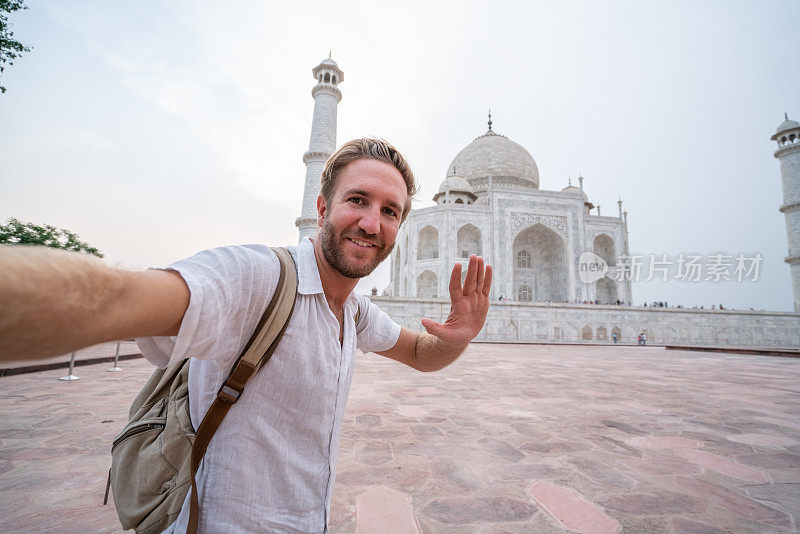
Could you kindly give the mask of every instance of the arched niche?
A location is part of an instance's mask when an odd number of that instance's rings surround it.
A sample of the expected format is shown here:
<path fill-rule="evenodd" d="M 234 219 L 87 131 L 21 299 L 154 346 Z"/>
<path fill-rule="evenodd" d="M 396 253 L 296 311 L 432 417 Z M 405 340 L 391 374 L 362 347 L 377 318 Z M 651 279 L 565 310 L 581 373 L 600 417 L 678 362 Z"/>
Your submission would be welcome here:
<path fill-rule="evenodd" d="M 438 231 L 433 226 L 427 225 L 419 232 L 418 239 L 417 259 L 420 260 L 434 259 L 438 258 Z"/>
<path fill-rule="evenodd" d="M 586 341 L 592 340 L 592 328 L 587 325 L 582 328 L 581 335 L 582 340 L 588 340 Z"/>
<path fill-rule="evenodd" d="M 617 283 L 608 277 L 604 277 L 596 282 L 596 299 L 599 304 L 615 304 L 618 299 Z"/>
<path fill-rule="evenodd" d="M 417 298 L 438 298 L 438 278 L 436 274 L 429 270 L 426 270 L 419 275 L 417 279 Z"/>
<path fill-rule="evenodd" d="M 459 258 L 469 258 L 470 254 L 482 255 L 481 237 L 481 232 L 477 227 L 471 224 L 466 224 L 459 229 L 457 233 L 457 252 Z"/>
<path fill-rule="evenodd" d="M 600 234 L 595 237 L 593 244 L 594 253 L 601 257 L 609 266 L 616 266 L 616 251 L 613 239 L 606 234 Z"/>
<path fill-rule="evenodd" d="M 601 326 L 597 328 L 596 335 L 596 339 L 599 340 L 606 340 L 608 339 L 606 327 Z"/>
<path fill-rule="evenodd" d="M 533 302 L 565 302 L 567 298 L 567 259 L 566 246 L 562 238 L 554 231 L 540 223 L 536 223 L 520 232 L 515 239 L 513 245 L 513 256 L 514 260 L 513 279 L 514 289 L 516 295 L 522 286 L 526 285 L 531 288 Z M 530 267 L 520 267 L 517 259 L 526 257 L 530 255 Z"/>

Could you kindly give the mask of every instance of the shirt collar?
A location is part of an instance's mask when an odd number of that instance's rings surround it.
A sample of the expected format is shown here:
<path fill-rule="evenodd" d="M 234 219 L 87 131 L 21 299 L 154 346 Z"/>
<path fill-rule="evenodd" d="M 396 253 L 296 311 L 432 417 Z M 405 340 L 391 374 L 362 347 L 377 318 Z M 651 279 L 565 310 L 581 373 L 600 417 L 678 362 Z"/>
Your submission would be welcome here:
<path fill-rule="evenodd" d="M 324 293 L 315 256 L 314 246 L 308 237 L 305 237 L 296 248 L 296 253 L 295 258 L 298 275 L 298 293 L 307 295 Z M 351 315 L 355 315 L 358 304 L 358 300 L 354 292 L 351 292 L 346 301 L 345 306 L 350 309 Z"/>
<path fill-rule="evenodd" d="M 298 275 L 298 292 L 302 294 L 312 294 L 323 293 L 323 289 L 314 252 L 313 244 L 308 237 L 305 237 L 296 248 L 296 263 Z"/>

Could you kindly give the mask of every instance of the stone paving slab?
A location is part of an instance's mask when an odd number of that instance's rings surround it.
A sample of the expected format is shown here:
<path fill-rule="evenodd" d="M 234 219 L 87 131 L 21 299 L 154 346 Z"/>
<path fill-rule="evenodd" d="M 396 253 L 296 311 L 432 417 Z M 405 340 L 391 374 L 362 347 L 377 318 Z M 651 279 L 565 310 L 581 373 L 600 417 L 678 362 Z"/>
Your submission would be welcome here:
<path fill-rule="evenodd" d="M 620 347 L 474 344 L 458 362 L 441 372 L 422 374 L 373 354 L 359 356 L 344 425 L 331 513 L 332 533 L 362 532 L 485 533 L 571 532 L 722 533 L 796 532 L 800 523 L 800 360 L 765 356 Z M 121 532 L 113 507 L 101 505 L 112 439 L 124 423 L 129 404 L 153 368 L 144 360 L 131 360 L 122 373 L 106 373 L 107 364 L 81 366 L 79 382 L 59 382 L 63 369 L 0 378 L 0 532 Z"/>

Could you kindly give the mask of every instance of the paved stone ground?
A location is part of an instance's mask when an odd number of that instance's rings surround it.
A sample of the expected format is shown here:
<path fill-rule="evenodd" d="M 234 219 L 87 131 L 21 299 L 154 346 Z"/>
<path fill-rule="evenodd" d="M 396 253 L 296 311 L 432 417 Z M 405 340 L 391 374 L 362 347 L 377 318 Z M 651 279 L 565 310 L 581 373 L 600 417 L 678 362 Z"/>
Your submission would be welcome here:
<path fill-rule="evenodd" d="M 76 351 L 76 362 L 100 358 L 115 357 L 117 342 L 108 342 L 84 348 Z M 33 365 L 62 364 L 69 364 L 71 357 L 71 353 L 67 353 L 49 358 L 32 361 L 20 360 L 5 361 L 0 364 L 0 369 L 13 369 L 21 367 L 28 367 Z M 119 355 L 121 356 L 140 353 L 138 346 L 134 341 L 121 341 Z M 75 374 L 80 376 L 80 372 L 76 371 Z"/>
<path fill-rule="evenodd" d="M 634 532 L 723 533 L 797 532 L 800 521 L 800 362 L 795 358 L 671 351 L 653 348 L 474 344 L 458 363 L 439 373 L 421 374 L 374 355 L 359 356 L 344 427 L 331 516 L 331 532 L 387 533 L 420 532 L 494 533 L 551 532 Z M 100 505 L 109 461 L 108 449 L 125 418 L 127 406 L 151 369 L 144 360 L 123 362 L 124 373 L 105 373 L 108 363 L 81 367 L 79 382 L 59 382 L 60 370 L 0 378 L 0 508 L 2 532 L 119 532 L 114 509 Z"/>

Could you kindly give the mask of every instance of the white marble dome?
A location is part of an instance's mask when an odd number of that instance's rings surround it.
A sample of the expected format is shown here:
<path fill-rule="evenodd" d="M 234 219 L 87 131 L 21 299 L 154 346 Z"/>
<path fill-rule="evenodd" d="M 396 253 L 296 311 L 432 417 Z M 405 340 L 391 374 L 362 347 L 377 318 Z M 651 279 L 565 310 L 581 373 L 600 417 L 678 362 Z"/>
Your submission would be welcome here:
<path fill-rule="evenodd" d="M 469 184 L 466 179 L 458 175 L 452 174 L 445 179 L 440 186 L 438 192 L 443 194 L 447 191 L 472 192 L 472 188 Z"/>
<path fill-rule="evenodd" d="M 451 195 L 451 202 L 455 202 L 460 198 L 462 203 L 466 203 L 470 204 L 477 198 L 467 180 L 461 176 L 453 174 L 445 179 L 440 186 L 437 193 L 433 196 L 433 201 L 440 203 L 445 201 L 449 192 Z"/>
<path fill-rule="evenodd" d="M 776 134 L 779 134 L 785 131 L 796 128 L 800 127 L 800 125 L 797 121 L 791 120 L 787 118 L 787 119 L 780 124 L 776 130 Z"/>
<path fill-rule="evenodd" d="M 567 186 L 560 191 L 567 193 L 578 195 L 583 197 L 584 201 L 588 201 L 588 196 L 578 187 L 571 185 Z"/>
<path fill-rule="evenodd" d="M 453 174 L 453 169 L 467 180 L 474 186 L 476 181 L 491 176 L 495 178 L 514 178 L 522 181 L 525 185 L 535 189 L 539 188 L 539 175 L 537 166 L 532 156 L 520 145 L 510 140 L 506 137 L 489 130 L 483 135 L 477 138 L 457 154 L 448 167 L 448 175 Z"/>

